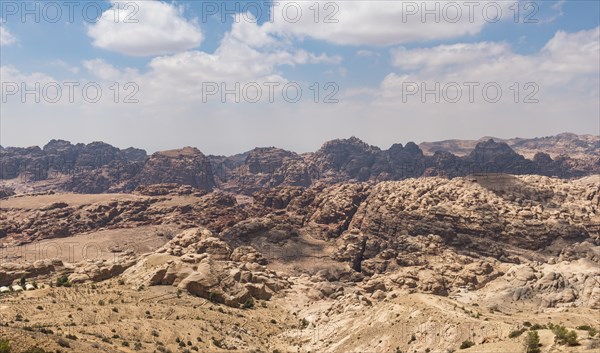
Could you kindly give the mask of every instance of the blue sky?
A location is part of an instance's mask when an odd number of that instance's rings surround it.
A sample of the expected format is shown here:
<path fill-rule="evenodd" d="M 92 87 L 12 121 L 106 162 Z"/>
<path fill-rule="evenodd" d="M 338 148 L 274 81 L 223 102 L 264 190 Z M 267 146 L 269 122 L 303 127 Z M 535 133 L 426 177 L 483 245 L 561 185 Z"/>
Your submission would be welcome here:
<path fill-rule="evenodd" d="M 479 1 L 469 20 L 462 1 L 455 2 L 463 12 L 455 23 L 453 9 L 442 11 L 447 2 L 428 2 L 440 20 L 421 16 L 423 1 L 356 1 L 348 2 L 282 1 L 277 5 L 248 1 L 145 1 L 132 2 L 102 1 L 82 2 L 71 22 L 65 2 L 29 2 L 3 1 L 0 9 L 2 34 L 0 61 L 3 96 L 0 137 L 2 145 L 39 145 L 54 137 L 80 142 L 103 140 L 122 147 L 134 145 L 153 150 L 193 145 L 209 153 L 234 153 L 256 146 L 276 145 L 300 151 L 314 150 L 327 139 L 357 136 L 383 148 L 397 142 L 460 138 L 538 136 L 568 131 L 599 134 L 598 87 L 598 34 L 600 1 Z M 91 104 L 82 100 L 37 103 L 19 93 L 7 95 L 8 85 L 33 87 L 53 82 L 61 85 L 65 82 L 97 82 L 107 98 L 114 84 L 136 83 L 138 104 L 103 102 Z M 300 102 L 241 102 L 216 94 L 213 101 L 202 101 L 206 83 L 235 87 L 236 82 L 240 84 L 272 82 L 298 84 L 304 96 Z M 491 103 L 483 99 L 452 101 L 442 96 L 441 103 L 426 95 L 405 93 L 408 88 L 456 83 L 466 92 L 463 82 L 494 83 L 502 89 L 503 101 Z M 260 5 L 262 16 L 254 23 L 251 16 L 242 12 L 237 23 L 231 15 L 211 10 L 235 9 L 235 5 L 256 15 L 255 6 Z M 283 16 L 283 8 L 304 10 L 297 22 Z M 483 7 L 503 10 L 496 23 L 482 13 Z M 38 7 L 39 20 L 28 14 L 23 21 L 23 6 Z M 334 83 L 336 104 L 323 103 L 323 94 L 333 91 L 330 84 Z M 57 22 L 49 22 L 55 14 L 50 3 L 57 4 L 63 11 Z M 531 93 L 540 103 L 522 104 L 523 94 Z M 91 23 L 96 7 L 102 10 L 101 20 Z M 318 103 L 313 102 L 314 86 L 315 82 L 320 89 Z M 519 91 L 519 103 L 506 97 L 515 97 L 515 82 Z M 82 7 L 88 7 L 88 22 L 82 17 Z M 128 13 L 137 23 L 124 23 Z M 336 23 L 324 23 L 328 13 Z M 319 20 L 314 23 L 315 9 L 319 7 Z M 110 21 L 119 8 L 119 21 Z M 517 22 L 514 16 L 517 7 L 520 13 Z M 121 91 L 120 99 L 130 91 Z"/>

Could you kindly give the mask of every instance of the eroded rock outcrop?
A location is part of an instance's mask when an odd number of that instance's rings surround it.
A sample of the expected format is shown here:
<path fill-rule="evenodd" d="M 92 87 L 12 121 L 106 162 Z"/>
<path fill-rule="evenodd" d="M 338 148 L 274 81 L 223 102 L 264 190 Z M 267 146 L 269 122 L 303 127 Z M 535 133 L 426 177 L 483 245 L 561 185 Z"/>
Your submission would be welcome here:
<path fill-rule="evenodd" d="M 264 300 L 269 300 L 274 294 L 290 285 L 288 281 L 276 273 L 267 269 L 264 265 L 266 261 L 258 252 L 250 247 L 237 248 L 232 251 L 229 245 L 217 238 L 207 229 L 188 229 L 175 237 L 167 244 L 155 252 L 145 256 L 135 265 L 126 271 L 123 276 L 128 283 L 136 285 L 172 285 L 187 291 L 191 294 L 213 301 L 236 307 L 247 302 L 250 298 Z"/>

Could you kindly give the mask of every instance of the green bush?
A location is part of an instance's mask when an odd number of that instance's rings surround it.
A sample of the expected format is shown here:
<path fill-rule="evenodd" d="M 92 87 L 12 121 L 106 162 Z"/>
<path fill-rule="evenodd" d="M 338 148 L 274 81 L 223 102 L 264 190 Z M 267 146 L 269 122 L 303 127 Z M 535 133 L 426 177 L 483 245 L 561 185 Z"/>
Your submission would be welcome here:
<path fill-rule="evenodd" d="M 525 353 L 540 353 L 540 349 L 539 348 L 540 344 L 539 337 L 537 331 L 529 331 L 527 335 L 524 342 L 525 349 Z"/>
<path fill-rule="evenodd" d="M 525 330 L 526 329 L 522 328 L 518 330 L 511 331 L 508 336 L 510 338 L 515 338 L 521 336 L 522 334 Z"/>
<path fill-rule="evenodd" d="M 590 337 L 594 337 L 597 333 L 597 329 L 589 325 L 583 325 L 576 328 L 579 330 L 588 331 L 588 333 Z"/>
<path fill-rule="evenodd" d="M 545 325 L 541 325 L 536 323 L 537 324 L 533 324 L 530 328 L 531 331 L 536 330 L 546 329 L 549 328 Z"/>
<path fill-rule="evenodd" d="M 245 302 L 243 305 L 243 308 L 247 309 L 254 308 L 254 301 L 253 297 L 249 297 Z"/>
<path fill-rule="evenodd" d="M 67 287 L 71 287 L 71 285 L 69 281 L 68 282 L 68 277 L 67 275 L 63 275 L 56 280 L 56 286 L 59 287 L 63 287 L 61 286 Z"/>
<path fill-rule="evenodd" d="M 0 339 L 0 353 L 10 353 L 11 351 L 10 343 L 8 340 L 4 339 Z"/>
<path fill-rule="evenodd" d="M 579 345 L 577 338 L 577 333 L 574 331 L 569 331 L 565 326 L 559 325 L 548 325 L 551 329 L 555 336 L 555 342 L 562 345 L 575 346 Z"/>

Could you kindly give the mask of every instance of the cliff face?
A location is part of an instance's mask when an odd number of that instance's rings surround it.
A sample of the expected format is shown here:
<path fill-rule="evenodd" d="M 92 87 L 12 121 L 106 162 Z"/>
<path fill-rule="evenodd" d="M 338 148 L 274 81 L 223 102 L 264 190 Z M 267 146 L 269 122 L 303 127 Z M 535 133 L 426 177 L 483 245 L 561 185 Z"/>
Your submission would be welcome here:
<path fill-rule="evenodd" d="M 415 143 L 395 144 L 386 150 L 371 146 L 356 138 L 328 141 L 317 152 L 301 155 L 275 147 L 259 148 L 234 156 L 206 156 L 196 148 L 187 147 L 177 150 L 158 152 L 147 158 L 145 151 L 132 148 L 122 150 L 101 142 L 74 145 L 66 141 L 54 140 L 42 148 L 0 148 L 0 179 L 29 183 L 46 180 L 44 188 L 85 193 L 128 192 L 141 185 L 172 183 L 191 186 L 204 191 L 218 189 L 249 195 L 261 189 L 282 186 L 308 187 L 319 184 L 329 185 L 342 182 L 368 182 L 391 181 L 424 176 L 438 176 L 450 178 L 478 173 L 499 173 L 539 175 L 572 178 L 600 173 L 600 159 L 591 139 L 569 134 L 562 134 L 552 138 L 544 138 L 539 141 L 518 139 L 502 142 L 491 139 L 476 142 L 466 154 L 464 145 L 455 141 L 424 145 L 428 151 L 440 147 L 433 155 L 426 154 Z M 528 159 L 514 150 L 509 143 L 529 152 L 538 145 L 541 150 Z M 456 149 L 457 144 L 461 146 L 459 156 L 443 148 Z M 59 176 L 69 176 L 59 180 L 53 185 L 52 181 Z M 556 151 L 564 147 L 562 155 L 556 156 Z M 582 158 L 569 157 L 570 151 Z"/>
<path fill-rule="evenodd" d="M 154 153 L 146 162 L 140 172 L 135 178 L 137 185 L 148 185 L 164 183 L 172 183 L 191 186 L 198 189 L 205 190 L 212 190 L 215 185 L 213 174 L 212 167 L 207 157 L 196 148 L 188 147 L 181 149 Z"/>

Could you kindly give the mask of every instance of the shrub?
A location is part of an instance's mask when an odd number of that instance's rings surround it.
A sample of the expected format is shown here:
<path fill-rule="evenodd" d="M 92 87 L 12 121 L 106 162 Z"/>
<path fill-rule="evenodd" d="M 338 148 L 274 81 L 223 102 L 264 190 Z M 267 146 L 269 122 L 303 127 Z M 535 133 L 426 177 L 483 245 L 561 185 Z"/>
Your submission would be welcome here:
<path fill-rule="evenodd" d="M 244 302 L 243 307 L 243 308 L 247 309 L 254 308 L 254 301 L 253 297 L 250 297 Z"/>
<path fill-rule="evenodd" d="M 536 323 L 537 324 L 533 324 L 530 328 L 530 330 L 537 330 L 545 329 L 549 328 L 545 325 L 541 325 Z"/>
<path fill-rule="evenodd" d="M 68 280 L 68 276 L 67 275 L 63 275 L 57 279 L 56 282 L 56 286 L 58 287 L 62 287 L 62 286 L 66 287 L 70 287 L 71 285 Z"/>
<path fill-rule="evenodd" d="M 462 342 L 459 348 L 462 349 L 466 349 L 471 347 L 475 345 L 475 343 L 469 340 L 466 340 Z"/>
<path fill-rule="evenodd" d="M 524 341 L 525 353 L 539 353 L 540 351 L 539 347 L 540 345 L 539 336 L 537 332 L 538 331 L 529 331 Z"/>
<path fill-rule="evenodd" d="M 565 326 L 559 325 L 550 325 L 549 326 L 554 334 L 555 336 L 555 342 L 562 345 L 575 346 L 579 345 L 577 338 L 577 333 L 574 331 L 569 331 Z"/>
<path fill-rule="evenodd" d="M 521 335 L 525 330 L 526 329 L 522 328 L 518 330 L 511 331 L 508 336 L 510 338 L 515 338 L 521 336 Z"/>
<path fill-rule="evenodd" d="M 11 352 L 11 348 L 10 343 L 8 340 L 4 339 L 0 339 L 0 353 L 9 353 Z"/>
<path fill-rule="evenodd" d="M 588 331 L 589 337 L 593 337 L 597 334 L 597 330 L 593 327 L 588 325 L 583 325 L 576 328 L 579 330 Z"/>

